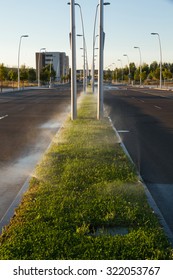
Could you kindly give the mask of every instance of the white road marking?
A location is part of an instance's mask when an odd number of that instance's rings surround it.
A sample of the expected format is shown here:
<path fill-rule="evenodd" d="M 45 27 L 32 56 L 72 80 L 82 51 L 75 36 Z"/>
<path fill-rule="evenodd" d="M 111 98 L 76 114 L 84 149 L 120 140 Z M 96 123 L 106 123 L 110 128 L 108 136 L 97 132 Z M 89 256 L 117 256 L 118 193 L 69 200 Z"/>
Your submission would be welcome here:
<path fill-rule="evenodd" d="M 163 109 L 161 107 L 154 105 L 154 107 L 160 110 Z"/>
<path fill-rule="evenodd" d="M 5 118 L 9 116 L 7 115 L 3 115 L 5 116 L 0 117 L 0 121 L 1 120 Z"/>
<path fill-rule="evenodd" d="M 129 133 L 131 131 L 127 130 L 117 130 L 118 133 Z"/>

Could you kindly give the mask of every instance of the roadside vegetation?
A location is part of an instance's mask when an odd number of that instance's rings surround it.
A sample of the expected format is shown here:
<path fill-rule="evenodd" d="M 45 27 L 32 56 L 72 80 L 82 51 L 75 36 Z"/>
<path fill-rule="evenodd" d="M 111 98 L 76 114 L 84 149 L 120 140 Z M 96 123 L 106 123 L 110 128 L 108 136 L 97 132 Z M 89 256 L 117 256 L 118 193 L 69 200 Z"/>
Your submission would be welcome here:
<path fill-rule="evenodd" d="M 135 63 L 130 63 L 130 82 L 133 84 L 139 84 L 140 79 L 141 77 L 142 84 L 151 85 L 159 85 L 160 77 L 160 68 L 159 64 L 155 61 L 153 61 L 150 65 L 145 63 L 142 64 L 141 69 L 141 74 L 140 71 L 140 67 L 136 67 Z M 111 66 L 106 71 L 105 69 L 104 77 L 105 81 L 122 82 L 129 82 L 129 66 L 126 66 L 122 68 L 113 67 L 113 65 L 109 65 Z M 173 84 L 173 64 L 171 63 L 163 63 L 162 74 L 162 79 L 164 82 L 164 86 L 168 86 Z"/>
<path fill-rule="evenodd" d="M 12 88 L 14 89 L 18 87 L 18 69 L 15 67 L 11 68 L 7 67 L 2 63 L 1 65 L 0 63 L 0 86 L 1 92 L 3 88 Z M 37 78 L 36 69 L 24 66 L 23 64 L 20 68 L 20 86 L 28 86 L 37 85 Z M 53 67 L 53 65 L 51 65 L 51 72 L 50 69 L 50 65 L 47 65 L 41 69 L 40 75 L 40 79 L 43 85 L 44 84 L 48 84 L 50 80 L 55 81 L 56 77 L 56 72 Z M 61 78 L 61 82 L 64 82 L 69 80 L 69 76 L 62 76 Z"/>
<path fill-rule="evenodd" d="M 159 223 L 158 219 L 148 204 L 144 189 L 138 178 L 134 167 L 122 150 L 106 115 L 101 121 L 96 120 L 96 101 L 94 95 L 88 94 L 80 98 L 78 114 L 78 120 L 72 121 L 68 118 L 59 132 L 54 139 L 51 146 L 36 169 L 30 181 L 30 186 L 9 225 L 4 230 L 0 238 L 0 259 L 42 260 L 47 259 L 75 260 L 84 259 L 96 260 L 113 259 L 173 259 L 173 251 Z"/>
<path fill-rule="evenodd" d="M 142 84 L 151 85 L 159 85 L 160 77 L 160 68 L 159 64 L 154 60 L 150 65 L 145 63 L 144 62 L 141 68 L 141 75 L 140 72 L 140 67 L 137 67 L 134 62 L 130 62 L 130 82 L 135 85 L 135 84 L 139 84 L 141 77 Z M 115 67 L 114 63 L 108 67 L 104 72 L 104 81 L 118 83 L 129 83 L 129 68 L 127 64 L 122 68 Z M 15 67 L 11 68 L 7 67 L 2 63 L 0 65 L 0 80 L 1 92 L 4 87 L 10 87 L 15 88 L 18 86 L 17 81 L 17 68 Z M 31 87 L 31 84 L 35 85 L 37 80 L 36 69 L 32 68 L 22 65 L 20 68 L 20 74 L 21 86 L 26 86 L 29 84 Z M 164 86 L 173 86 L 173 63 L 162 63 L 162 79 L 164 82 Z M 50 65 L 46 65 L 41 71 L 40 75 L 40 79 L 42 84 L 47 84 L 50 80 L 50 74 L 51 76 L 51 80 L 54 81 L 56 77 L 56 73 L 52 65 L 50 70 Z M 61 78 L 61 82 L 66 82 L 70 80 L 70 72 L 69 75 L 63 76 Z M 82 79 L 81 72 L 79 69 L 77 72 L 77 79 L 80 80 Z M 97 70 L 95 70 L 95 76 L 97 76 Z"/>

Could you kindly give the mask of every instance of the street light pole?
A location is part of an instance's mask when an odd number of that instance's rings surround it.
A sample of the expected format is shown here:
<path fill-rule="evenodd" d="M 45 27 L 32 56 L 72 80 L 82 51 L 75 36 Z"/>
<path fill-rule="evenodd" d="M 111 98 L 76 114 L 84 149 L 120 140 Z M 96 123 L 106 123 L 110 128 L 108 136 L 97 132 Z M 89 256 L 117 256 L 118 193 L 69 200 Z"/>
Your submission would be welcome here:
<path fill-rule="evenodd" d="M 100 0 L 99 5 L 99 60 L 98 77 L 98 94 L 97 111 L 97 119 L 100 120 L 103 115 L 103 58 L 104 40 L 104 34 L 103 21 L 104 15 L 103 17 L 104 8 L 103 10 L 103 5 L 109 5 L 111 4 L 107 2 L 103 3 L 105 2 L 102 0 Z"/>
<path fill-rule="evenodd" d="M 46 52 L 46 48 L 41 48 L 38 56 L 38 87 L 40 87 L 40 55 L 42 50 L 45 50 Z"/>
<path fill-rule="evenodd" d="M 95 17 L 94 23 L 93 38 L 93 52 L 92 67 L 92 91 L 94 94 L 94 85 L 95 75 L 94 77 L 95 73 L 95 49 L 96 37 L 100 35 L 95 35 L 96 31 L 95 33 L 96 27 L 96 23 L 98 11 L 98 8 L 100 4 L 97 4 L 96 8 Z M 108 2 L 104 2 L 103 5 L 106 6 L 111 4 Z"/>
<path fill-rule="evenodd" d="M 82 26 L 83 46 L 83 59 L 84 57 L 83 64 L 83 91 L 85 94 L 86 90 L 86 73 L 85 60 L 86 54 L 85 56 L 86 52 L 86 43 L 85 38 L 84 25 L 82 13 L 82 10 L 80 4 L 76 3 L 74 4 L 79 7 L 80 11 L 80 14 Z"/>
<path fill-rule="evenodd" d="M 130 65 L 129 58 L 127 54 L 122 55 L 125 56 L 126 56 L 128 61 L 129 74 L 129 78 L 128 79 L 130 85 L 130 74 L 131 76 L 130 69 Z"/>
<path fill-rule="evenodd" d="M 157 35 L 158 36 L 160 51 L 160 88 L 162 88 L 162 53 L 161 42 L 159 33 L 156 33 L 152 32 L 151 35 Z"/>
<path fill-rule="evenodd" d="M 124 77 L 123 68 L 122 60 L 120 59 L 117 60 L 121 62 L 122 72 L 122 84 L 123 82 L 123 77 L 124 79 L 123 75 Z"/>
<path fill-rule="evenodd" d="M 92 92 L 94 93 L 95 78 L 95 57 L 98 55 L 95 55 L 95 50 L 99 48 L 97 48 L 95 47 L 96 41 L 96 40 L 99 35 L 96 35 L 93 39 L 93 51 L 92 66 Z"/>
<path fill-rule="evenodd" d="M 26 37 L 30 37 L 27 35 L 22 35 L 20 38 L 18 52 L 18 91 L 20 88 L 20 54 L 21 42 L 22 38 Z"/>
<path fill-rule="evenodd" d="M 97 107 L 98 105 L 97 112 L 97 117 L 98 121 L 102 116 L 103 118 L 103 42 L 104 38 L 103 23 L 103 0 L 100 0 L 99 13 L 99 62 L 98 79 L 98 98 Z"/>
<path fill-rule="evenodd" d="M 142 63 L 141 52 L 140 47 L 136 47 L 136 45 L 134 48 L 139 50 L 140 60 L 140 87 L 142 84 Z"/>
<path fill-rule="evenodd" d="M 86 76 L 85 74 L 86 78 L 86 82 L 85 83 L 87 89 L 88 86 L 88 79 L 89 73 L 88 60 L 87 50 L 86 41 L 85 42 L 85 54 L 86 68 Z"/>
<path fill-rule="evenodd" d="M 85 63 L 87 55 L 86 52 L 86 42 L 85 38 L 84 25 L 82 13 L 82 9 L 80 5 L 81 4 L 75 3 L 74 4 L 74 5 L 78 6 L 80 10 L 80 14 L 82 27 L 83 45 L 83 56 L 84 60 L 83 65 L 83 91 L 85 94 L 86 90 L 86 66 L 85 68 L 86 63 Z M 71 5 L 71 3 L 69 2 L 66 4 Z M 80 36 L 82 35 L 78 35 L 76 36 Z"/>
<path fill-rule="evenodd" d="M 85 43 L 85 39 L 83 35 L 77 34 L 77 36 L 82 37 L 83 37 L 83 48 L 81 48 L 83 51 L 83 93 L 87 92 L 86 91 L 86 74 L 85 59 L 85 52 L 86 54 L 85 46 L 86 48 Z"/>
<path fill-rule="evenodd" d="M 52 84 L 52 76 L 51 78 L 52 72 L 51 70 L 53 62 L 53 56 L 52 59 L 50 61 L 50 75 L 49 88 L 51 88 Z"/>
<path fill-rule="evenodd" d="M 73 0 L 71 0 L 70 4 L 71 4 L 71 25 L 71 51 L 72 57 L 71 78 L 71 119 L 73 120 L 77 118 L 77 96 L 76 79 L 76 34 L 75 17 L 75 1 Z"/>
<path fill-rule="evenodd" d="M 99 4 L 97 4 L 96 8 L 95 17 L 94 24 L 93 39 L 93 53 L 92 68 L 92 91 L 94 94 L 94 83 L 95 75 L 94 77 L 95 73 L 95 47 L 96 37 L 95 33 L 96 27 L 96 23 L 98 11 Z"/>

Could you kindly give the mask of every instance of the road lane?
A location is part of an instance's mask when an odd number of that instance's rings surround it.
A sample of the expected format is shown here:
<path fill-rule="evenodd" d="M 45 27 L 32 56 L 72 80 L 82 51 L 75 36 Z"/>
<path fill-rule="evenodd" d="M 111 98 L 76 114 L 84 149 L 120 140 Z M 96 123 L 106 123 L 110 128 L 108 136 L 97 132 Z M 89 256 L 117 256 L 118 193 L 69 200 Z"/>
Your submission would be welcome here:
<path fill-rule="evenodd" d="M 48 146 L 64 120 L 70 111 L 70 87 L 65 85 L 52 89 L 47 89 L 6 93 L 0 95 L 0 122 L 0 220 L 20 190 L 27 178 L 32 172 L 34 167 Z"/>
<path fill-rule="evenodd" d="M 105 91 L 105 104 L 114 125 L 116 129 L 120 131 L 120 135 L 124 144 L 125 145 L 137 168 L 164 217 L 173 233 L 173 205 L 172 201 L 173 195 L 173 109 L 173 99 L 162 97 L 155 94 L 149 94 L 143 91 L 132 90 Z M 129 131 L 129 133 L 123 133 L 123 131 Z M 145 102 L 139 102 L 143 100 Z"/>

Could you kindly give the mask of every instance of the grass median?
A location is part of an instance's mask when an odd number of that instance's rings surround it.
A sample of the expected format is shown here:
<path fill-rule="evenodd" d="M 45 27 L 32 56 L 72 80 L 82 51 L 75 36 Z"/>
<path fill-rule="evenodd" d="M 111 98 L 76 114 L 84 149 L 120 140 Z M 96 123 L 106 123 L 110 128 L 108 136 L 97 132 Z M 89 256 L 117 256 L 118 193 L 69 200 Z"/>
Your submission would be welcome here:
<path fill-rule="evenodd" d="M 173 259 L 172 249 L 155 215 L 149 205 L 142 185 L 139 181 L 134 167 L 122 150 L 106 115 L 101 121 L 96 120 L 96 100 L 94 95 L 88 94 L 79 99 L 78 120 L 72 121 L 68 118 L 59 132 L 54 139 L 51 146 L 36 169 L 30 181 L 30 186 L 10 223 L 3 232 L 0 238 L 0 259 L 40 260 L 49 259 L 73 260 L 86 259 L 94 260 L 113 259 Z"/>

